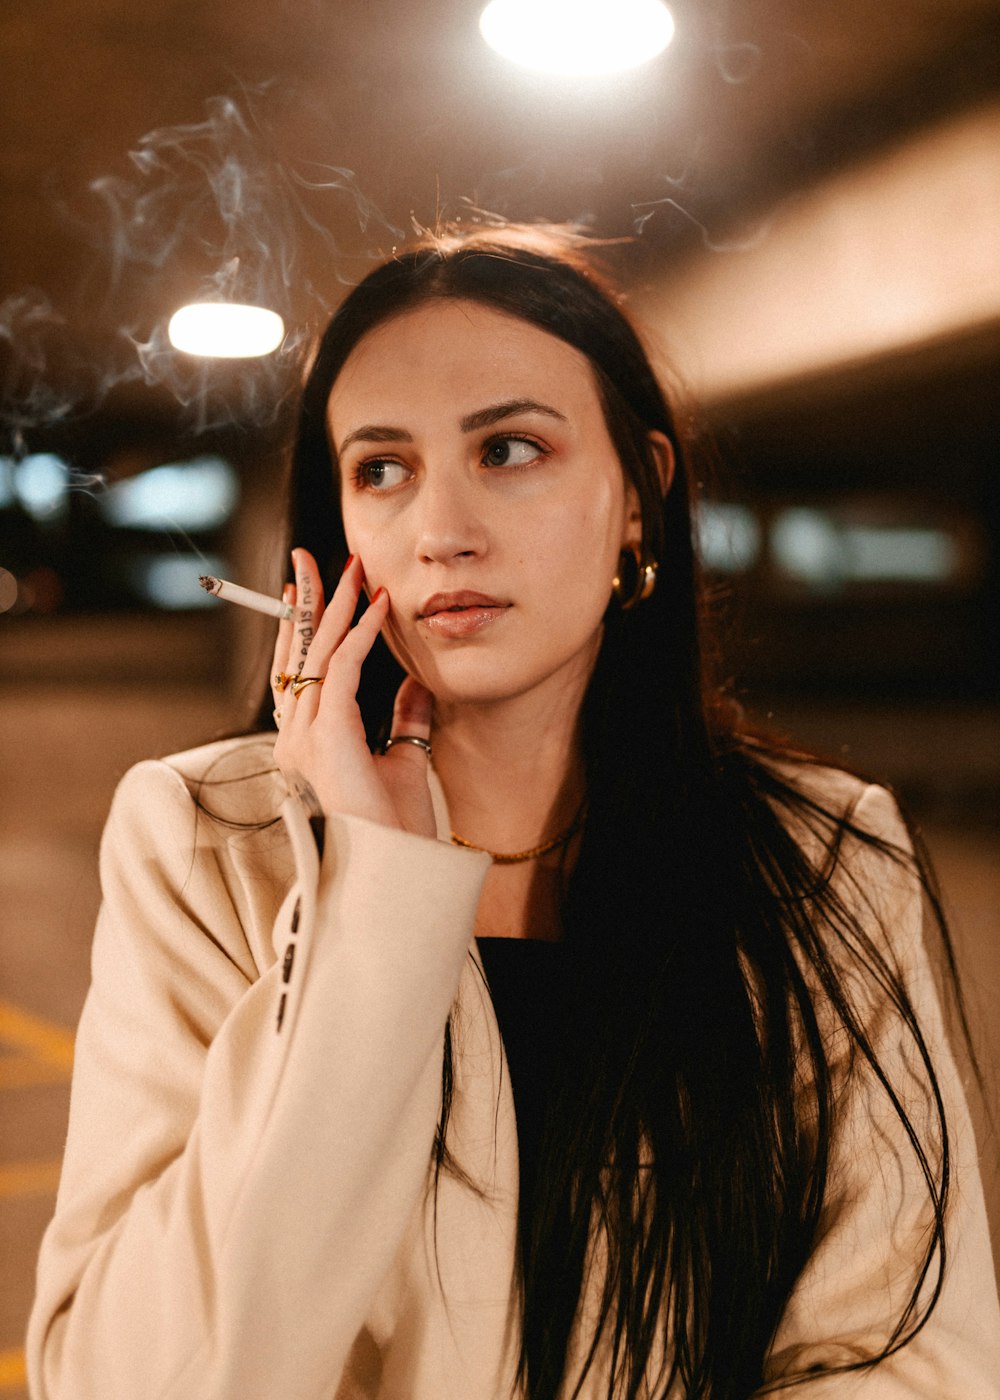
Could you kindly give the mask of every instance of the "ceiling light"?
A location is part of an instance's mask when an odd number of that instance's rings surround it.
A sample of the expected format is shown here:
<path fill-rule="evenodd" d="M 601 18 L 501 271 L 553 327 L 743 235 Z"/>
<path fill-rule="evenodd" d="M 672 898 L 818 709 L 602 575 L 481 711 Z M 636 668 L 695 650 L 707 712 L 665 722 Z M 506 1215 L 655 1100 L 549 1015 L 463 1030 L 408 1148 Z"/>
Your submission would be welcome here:
<path fill-rule="evenodd" d="M 111 484 L 100 498 L 100 508 L 104 518 L 117 527 L 130 529 L 208 531 L 220 528 L 232 513 L 237 503 L 238 485 L 236 474 L 228 462 L 216 455 L 204 455 L 183 463 L 162 464 L 148 469 L 128 479 Z"/>
<path fill-rule="evenodd" d="M 196 559 L 192 554 L 158 554 L 150 556 L 138 555 L 129 559 L 126 570 L 127 581 L 134 593 L 155 607 L 165 610 L 184 610 L 211 607 L 217 603 L 213 596 L 200 587 L 195 563 L 220 576 L 225 574 L 229 566 L 218 556 L 199 552 Z"/>
<path fill-rule="evenodd" d="M 480 29 L 488 44 L 501 55 L 524 67 L 552 74 L 587 76 L 615 72 L 635 67 L 658 55 L 670 42 L 675 26 L 669 10 L 660 0 L 491 0 L 480 17 Z"/>
<path fill-rule="evenodd" d="M 278 314 L 266 308 L 242 304 L 205 302 L 186 305 L 175 312 L 168 325 L 168 337 L 173 347 L 193 355 L 217 358 L 249 358 L 267 355 L 277 348 L 284 336 L 284 323 Z"/>
<path fill-rule="evenodd" d="M 35 519 L 40 521 L 51 520 L 64 514 L 68 508 L 70 469 L 59 456 L 49 453 L 38 453 L 25 456 L 14 468 L 14 489 L 17 497 L 25 511 Z"/>

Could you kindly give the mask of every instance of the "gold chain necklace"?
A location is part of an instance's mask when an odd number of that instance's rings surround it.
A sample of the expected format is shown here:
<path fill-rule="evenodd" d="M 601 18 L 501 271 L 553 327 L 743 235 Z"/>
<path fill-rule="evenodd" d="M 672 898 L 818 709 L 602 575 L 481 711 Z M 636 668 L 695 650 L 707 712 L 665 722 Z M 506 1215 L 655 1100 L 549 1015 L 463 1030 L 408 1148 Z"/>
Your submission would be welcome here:
<path fill-rule="evenodd" d="M 507 854 L 494 852 L 475 844 L 452 831 L 451 836 L 452 843 L 461 847 L 486 853 L 490 855 L 493 862 L 499 864 L 511 864 L 523 862 L 541 856 L 569 842 L 580 828 L 586 814 L 586 808 L 582 806 L 572 823 L 565 831 L 533 848 L 520 852 Z"/>

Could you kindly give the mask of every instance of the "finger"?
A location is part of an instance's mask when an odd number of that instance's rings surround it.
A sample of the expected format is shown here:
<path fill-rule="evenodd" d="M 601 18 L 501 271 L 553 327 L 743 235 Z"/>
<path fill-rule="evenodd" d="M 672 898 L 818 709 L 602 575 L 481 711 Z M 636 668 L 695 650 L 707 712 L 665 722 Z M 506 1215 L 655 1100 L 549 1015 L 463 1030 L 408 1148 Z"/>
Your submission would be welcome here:
<path fill-rule="evenodd" d="M 341 577 L 327 606 L 308 655 L 306 674 L 325 674 L 330 658 L 342 644 L 350 629 L 356 612 L 364 580 L 363 566 L 358 556 L 350 555 Z"/>
<path fill-rule="evenodd" d="M 408 736 L 430 741 L 433 713 L 433 696 L 423 685 L 411 676 L 406 676 L 395 696 L 390 737 Z M 387 755 L 395 761 L 402 759 L 411 761 L 426 758 L 426 753 L 417 746 L 409 744 L 396 744 Z"/>
<path fill-rule="evenodd" d="M 279 622 L 272 659 L 270 678 L 271 687 L 275 708 L 280 710 L 284 692 L 275 683 L 275 677 L 282 672 L 287 673 L 287 666 L 290 650 L 294 635 L 294 619 L 283 619 Z M 282 593 L 282 602 L 294 606 L 295 601 L 295 584 L 285 583 Z"/>
<path fill-rule="evenodd" d="M 430 753 L 418 744 L 399 742 L 403 738 L 417 739 L 429 743 L 433 716 L 433 697 L 427 689 L 412 677 L 406 676 L 396 695 L 390 734 L 396 740 L 384 755 L 378 758 L 379 772 L 392 798 L 397 815 L 406 830 L 429 836 L 438 833 L 429 781 Z"/>
<path fill-rule="evenodd" d="M 293 637 L 286 671 L 298 673 L 303 673 L 309 650 L 323 615 L 324 595 L 319 570 L 313 557 L 307 550 L 299 548 L 292 551 L 292 558 L 296 579 L 296 605 Z"/>
<path fill-rule="evenodd" d="M 328 676 L 330 660 L 349 633 L 363 582 L 363 569 L 354 556 L 349 556 L 348 563 L 304 657 L 297 657 L 296 673 L 304 680 L 319 677 L 324 679 Z M 302 713 L 308 721 L 316 717 L 320 701 L 320 686 L 313 680 L 296 691 L 295 685 L 291 686 L 290 695 L 295 704 L 294 713 Z M 374 637 L 366 643 L 360 659 L 367 655 Z"/>
<path fill-rule="evenodd" d="M 329 692 L 339 700 L 347 700 L 354 705 L 360 680 L 361 669 L 388 615 L 390 602 L 385 588 L 379 588 L 356 625 L 350 630 L 331 658 L 326 672 Z"/>

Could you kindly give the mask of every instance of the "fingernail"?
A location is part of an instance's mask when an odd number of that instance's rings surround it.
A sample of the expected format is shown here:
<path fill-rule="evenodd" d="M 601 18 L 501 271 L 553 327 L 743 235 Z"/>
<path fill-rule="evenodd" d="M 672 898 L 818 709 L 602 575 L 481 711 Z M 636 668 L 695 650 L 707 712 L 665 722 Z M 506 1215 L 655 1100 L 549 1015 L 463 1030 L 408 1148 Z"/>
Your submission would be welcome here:
<path fill-rule="evenodd" d="M 283 585 L 282 597 L 282 601 L 287 604 L 291 604 L 294 594 L 294 585 L 290 582 Z"/>
<path fill-rule="evenodd" d="M 352 552 L 348 557 L 342 572 L 345 573 L 347 572 L 353 562 L 355 557 Z"/>
<path fill-rule="evenodd" d="M 386 591 L 385 587 L 380 586 L 370 600 L 372 604 L 377 601 Z"/>
<path fill-rule="evenodd" d="M 299 550 L 296 548 L 291 551 L 291 559 L 296 572 L 298 571 L 298 558 Z"/>

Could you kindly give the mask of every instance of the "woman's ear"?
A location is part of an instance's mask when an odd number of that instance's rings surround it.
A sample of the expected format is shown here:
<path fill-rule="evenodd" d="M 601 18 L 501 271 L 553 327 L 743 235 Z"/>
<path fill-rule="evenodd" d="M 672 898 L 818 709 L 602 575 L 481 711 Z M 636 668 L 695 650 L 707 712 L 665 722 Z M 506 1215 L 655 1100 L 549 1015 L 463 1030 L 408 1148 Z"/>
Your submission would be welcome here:
<path fill-rule="evenodd" d="M 626 512 L 622 544 L 623 549 L 637 548 L 641 545 L 643 530 L 642 514 L 639 496 L 635 486 L 630 482 L 626 480 L 626 496 L 625 500 Z"/>
<path fill-rule="evenodd" d="M 652 430 L 647 437 L 656 462 L 663 498 L 668 494 L 675 474 L 676 462 L 674 447 L 669 437 L 659 430 Z"/>
<path fill-rule="evenodd" d="M 648 437 L 660 481 L 662 496 L 666 496 L 672 484 L 676 463 L 674 448 L 670 439 L 659 430 L 651 430 Z M 626 488 L 626 522 L 622 548 L 640 547 L 642 542 L 642 514 L 638 492 L 629 481 Z"/>
<path fill-rule="evenodd" d="M 655 428 L 648 437 L 653 458 L 657 466 L 657 475 L 660 479 L 660 491 L 666 497 L 674 478 L 675 463 L 674 446 L 665 433 Z M 622 540 L 623 550 L 633 546 L 640 547 L 643 542 L 643 514 L 639 502 L 639 492 L 630 482 L 626 484 L 625 503 L 625 536 Z"/>

